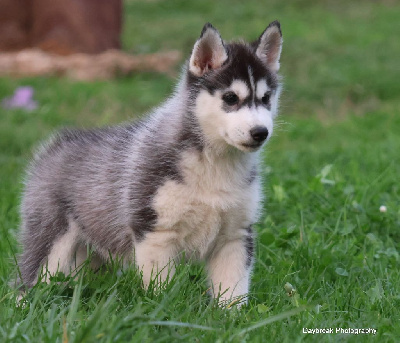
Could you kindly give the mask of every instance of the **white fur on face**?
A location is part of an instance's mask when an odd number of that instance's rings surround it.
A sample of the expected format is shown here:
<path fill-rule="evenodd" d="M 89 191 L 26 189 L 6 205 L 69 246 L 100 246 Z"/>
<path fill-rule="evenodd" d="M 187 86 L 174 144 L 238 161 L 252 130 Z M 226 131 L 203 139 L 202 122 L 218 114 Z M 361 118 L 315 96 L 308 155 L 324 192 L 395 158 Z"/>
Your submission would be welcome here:
<path fill-rule="evenodd" d="M 249 148 L 242 146 L 245 144 L 252 144 L 253 140 L 250 134 L 250 130 L 258 126 L 265 126 L 271 135 L 273 130 L 273 125 L 271 113 L 264 106 L 259 106 L 257 107 L 243 107 L 236 112 L 229 113 L 226 115 L 232 115 L 232 118 L 226 118 L 224 127 L 222 131 L 227 142 L 241 150 L 248 151 Z"/>
<path fill-rule="evenodd" d="M 247 86 L 246 83 L 240 80 L 234 80 L 229 88 L 229 90 L 233 91 L 240 99 L 240 100 L 244 100 L 246 98 L 250 95 L 250 91 Z"/>
<path fill-rule="evenodd" d="M 242 99 L 244 94 L 249 94 L 249 89 L 243 81 L 235 80 L 227 90 L 222 91 L 218 90 L 213 95 L 204 90 L 200 92 L 196 101 L 196 113 L 206 138 L 210 143 L 223 149 L 227 143 L 243 151 L 252 151 L 256 150 L 243 145 L 254 143 L 249 131 L 258 126 L 263 126 L 267 128 L 269 132 L 268 139 L 273 131 L 273 119 L 276 115 L 277 105 L 273 105 L 278 101 L 276 95 L 272 94 L 271 99 L 271 111 L 263 106 L 243 107 L 236 111 L 227 113 L 223 108 L 223 104 L 222 95 L 229 90 L 234 91 Z M 262 98 L 268 89 L 265 79 L 257 82 L 256 93 L 258 99 Z"/>
<path fill-rule="evenodd" d="M 282 89 L 280 85 L 279 85 L 277 89 L 273 92 L 271 99 L 271 112 L 274 118 L 277 116 L 278 112 L 279 104 L 279 100 L 280 94 Z"/>
<path fill-rule="evenodd" d="M 265 79 L 262 79 L 257 82 L 256 91 L 256 95 L 257 99 L 261 99 L 265 94 L 266 92 L 270 90 Z"/>

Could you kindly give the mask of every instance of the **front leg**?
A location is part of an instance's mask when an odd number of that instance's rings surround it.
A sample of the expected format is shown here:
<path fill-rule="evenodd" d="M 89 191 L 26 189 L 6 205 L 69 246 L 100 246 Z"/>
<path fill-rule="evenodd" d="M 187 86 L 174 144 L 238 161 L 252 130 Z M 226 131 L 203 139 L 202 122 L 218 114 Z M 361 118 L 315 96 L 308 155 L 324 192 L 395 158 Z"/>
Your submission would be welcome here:
<path fill-rule="evenodd" d="M 226 237 L 220 239 L 208 261 L 208 270 L 212 288 L 213 296 L 215 297 L 219 296 L 221 304 L 225 304 L 229 301 L 233 301 L 238 304 L 242 305 L 247 303 L 247 296 L 249 289 L 251 269 L 253 260 L 254 240 L 252 227 L 250 226 L 241 230 L 240 236 L 230 240 Z"/>
<path fill-rule="evenodd" d="M 175 243 L 176 233 L 169 231 L 153 231 L 155 232 L 148 233 L 143 241 L 135 244 L 135 259 L 136 265 L 142 273 L 144 286 L 147 288 L 152 280 L 156 282 L 156 287 L 160 286 L 169 279 L 171 279 L 175 271 L 175 260 L 177 256 L 177 251 Z"/>

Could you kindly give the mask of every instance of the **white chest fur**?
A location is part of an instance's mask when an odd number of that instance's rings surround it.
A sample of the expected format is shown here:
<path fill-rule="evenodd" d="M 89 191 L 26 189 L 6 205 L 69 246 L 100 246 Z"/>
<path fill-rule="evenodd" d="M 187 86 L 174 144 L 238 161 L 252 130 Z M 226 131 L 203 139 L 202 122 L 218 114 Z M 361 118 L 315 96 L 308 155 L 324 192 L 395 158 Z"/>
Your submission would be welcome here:
<path fill-rule="evenodd" d="M 156 231 L 165 231 L 170 239 L 174 239 L 176 244 L 190 256 L 201 258 L 206 255 L 221 235 L 228 239 L 240 236 L 241 231 L 257 219 L 259 201 L 261 196 L 260 187 L 258 181 L 249 183 L 249 177 L 251 170 L 254 166 L 256 156 L 244 159 L 231 159 L 226 157 L 218 159 L 210 157 L 196 151 L 183 153 L 180 165 L 180 171 L 183 176 L 183 182 L 169 180 L 157 191 L 153 204 L 158 216 Z"/>

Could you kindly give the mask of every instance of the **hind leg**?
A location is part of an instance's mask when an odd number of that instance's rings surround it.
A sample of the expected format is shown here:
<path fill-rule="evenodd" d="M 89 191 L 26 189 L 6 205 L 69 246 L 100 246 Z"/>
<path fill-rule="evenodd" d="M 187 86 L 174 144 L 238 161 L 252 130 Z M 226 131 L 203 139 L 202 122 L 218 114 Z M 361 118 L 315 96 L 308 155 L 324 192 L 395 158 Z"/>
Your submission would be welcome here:
<path fill-rule="evenodd" d="M 46 262 L 44 266 L 45 280 L 47 283 L 47 276 L 56 274 L 57 272 L 61 272 L 67 275 L 71 273 L 74 269 L 74 260 L 78 245 L 79 241 L 79 232 L 80 230 L 77 224 L 71 219 L 69 222 L 68 230 L 61 236 L 57 238 L 53 244 L 47 257 Z"/>
<path fill-rule="evenodd" d="M 72 220 L 70 219 L 68 231 L 56 240 L 51 249 L 47 259 L 46 270 L 47 274 L 53 275 L 57 272 L 61 272 L 67 275 L 75 275 L 79 269 L 80 269 L 90 256 L 90 261 L 89 266 L 95 270 L 99 269 L 104 263 L 104 262 L 100 255 L 95 251 L 91 251 L 91 246 L 89 243 L 85 242 L 80 231 L 80 227 Z"/>
<path fill-rule="evenodd" d="M 18 263 L 21 274 L 21 279 L 18 283 L 29 288 L 38 282 L 38 275 L 42 267 L 46 265 L 49 255 L 52 255 L 50 261 L 50 268 L 54 269 L 57 262 L 53 262 L 56 258 L 57 251 L 54 248 L 55 244 L 64 251 L 66 247 L 59 243 L 60 239 L 66 235 L 69 237 L 74 236 L 69 233 L 69 222 L 67 218 L 59 208 L 51 208 L 51 205 L 44 202 L 36 201 L 32 202 L 32 197 L 26 197 L 22 210 L 22 234 L 21 238 L 23 245 L 23 252 L 19 259 Z M 48 210 L 50 207 L 51 211 Z"/>
<path fill-rule="evenodd" d="M 98 270 L 104 263 L 104 261 L 100 255 L 95 251 L 93 251 L 89 244 L 87 244 L 83 242 L 79 242 L 77 246 L 74 258 L 72 262 L 72 269 L 77 269 L 83 265 L 87 260 L 90 255 L 90 261 L 89 266 L 94 270 Z"/>
<path fill-rule="evenodd" d="M 49 282 L 49 276 L 55 275 L 59 271 L 66 275 L 75 274 L 88 258 L 88 245 L 83 239 L 80 228 L 74 220 L 68 219 L 68 226 L 61 235 L 59 234 L 52 243 L 50 234 L 34 235 L 30 240 L 25 236 L 25 250 L 20 261 L 20 266 L 23 282 L 26 286 L 30 287 L 38 282 L 39 273 L 42 266 L 43 270 L 41 281 Z M 100 255 L 94 250 L 91 255 L 90 263 L 90 267 L 94 269 L 99 269 L 104 262 Z"/>

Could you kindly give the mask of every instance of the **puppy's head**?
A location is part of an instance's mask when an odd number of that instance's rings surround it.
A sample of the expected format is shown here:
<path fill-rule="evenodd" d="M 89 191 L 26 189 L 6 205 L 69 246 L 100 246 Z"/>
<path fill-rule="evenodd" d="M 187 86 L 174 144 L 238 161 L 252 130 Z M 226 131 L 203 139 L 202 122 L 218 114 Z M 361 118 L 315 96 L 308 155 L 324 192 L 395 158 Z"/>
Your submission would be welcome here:
<path fill-rule="evenodd" d="M 275 21 L 268 25 L 257 41 L 250 43 L 225 43 L 216 29 L 210 24 L 205 24 L 200 37 L 195 44 L 189 61 L 188 74 L 188 83 L 190 96 L 193 101 L 193 111 L 197 118 L 208 144 L 222 147 L 227 144 L 233 146 L 242 151 L 256 151 L 268 140 L 273 131 L 273 120 L 277 113 L 280 89 L 278 80 L 279 62 L 282 44 L 282 35 L 279 22 Z"/>

